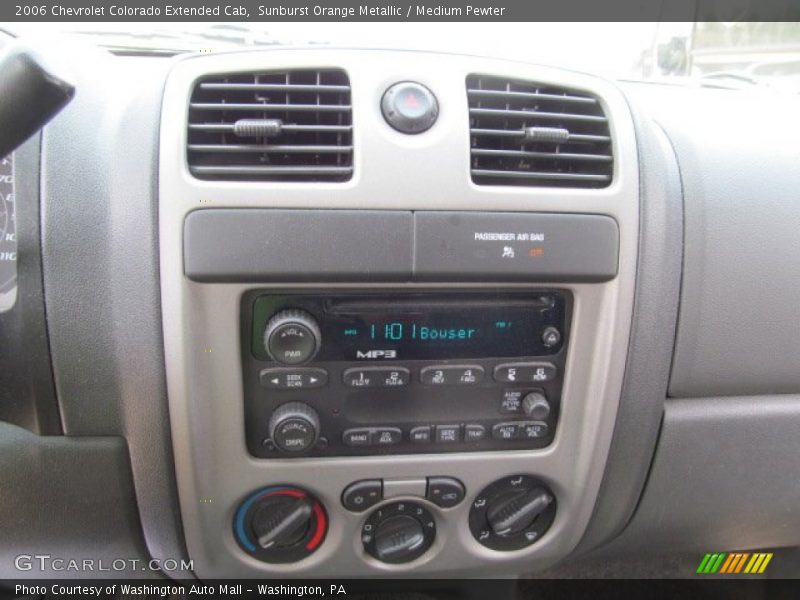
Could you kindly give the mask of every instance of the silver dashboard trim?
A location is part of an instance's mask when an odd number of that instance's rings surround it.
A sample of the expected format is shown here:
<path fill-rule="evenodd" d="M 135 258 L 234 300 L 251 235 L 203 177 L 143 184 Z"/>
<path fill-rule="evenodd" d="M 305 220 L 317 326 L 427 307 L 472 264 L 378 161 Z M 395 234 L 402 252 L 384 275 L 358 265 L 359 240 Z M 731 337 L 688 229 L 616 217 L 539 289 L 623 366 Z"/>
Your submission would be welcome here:
<path fill-rule="evenodd" d="M 471 577 L 521 574 L 545 568 L 564 558 L 579 543 L 593 511 L 611 441 L 624 373 L 632 313 L 638 238 L 639 178 L 635 135 L 628 106 L 616 86 L 594 77 L 520 63 L 436 53 L 311 48 L 240 52 L 191 57 L 176 62 L 165 88 L 160 146 L 159 215 L 163 323 L 170 415 L 180 501 L 188 551 L 199 577 L 430 575 Z M 619 276 L 607 283 L 564 285 L 574 293 L 573 327 L 559 426 L 554 443 L 546 449 L 527 451 L 277 461 L 253 459 L 245 448 L 240 357 L 240 298 L 251 286 L 236 284 L 198 284 L 184 278 L 182 251 L 183 219 L 192 209 L 214 207 L 254 207 L 563 212 L 606 214 L 617 220 L 620 230 Z M 216 182 L 196 180 L 188 172 L 185 156 L 187 106 L 193 82 L 200 76 L 214 72 L 281 69 L 294 67 L 339 67 L 347 70 L 352 84 L 354 135 L 354 177 L 342 183 Z M 602 189 L 525 188 L 478 186 L 470 182 L 466 75 L 478 72 L 582 88 L 602 98 L 614 139 L 615 163 L 613 184 Z M 435 509 L 439 533 L 432 550 L 407 565 L 385 565 L 364 556 L 357 533 L 366 516 L 346 512 L 338 502 L 342 489 L 354 480 L 377 477 L 410 478 L 445 474 L 460 479 L 467 487 L 467 501 L 449 510 Z M 327 540 L 315 554 L 288 566 L 263 564 L 241 552 L 232 536 L 231 518 L 238 502 L 253 489 L 275 483 L 293 483 L 308 488 L 324 502 L 331 518 Z M 551 530 L 534 546 L 510 554 L 482 548 L 472 537 L 467 526 L 470 498 L 491 481 L 516 472 L 532 473 L 549 483 L 558 497 L 559 511 Z M 386 124 L 380 112 L 380 97 L 392 83 L 411 79 L 431 88 L 441 103 L 438 122 L 424 135 L 406 137 Z M 427 288 L 435 285 L 409 284 L 402 287 Z"/>

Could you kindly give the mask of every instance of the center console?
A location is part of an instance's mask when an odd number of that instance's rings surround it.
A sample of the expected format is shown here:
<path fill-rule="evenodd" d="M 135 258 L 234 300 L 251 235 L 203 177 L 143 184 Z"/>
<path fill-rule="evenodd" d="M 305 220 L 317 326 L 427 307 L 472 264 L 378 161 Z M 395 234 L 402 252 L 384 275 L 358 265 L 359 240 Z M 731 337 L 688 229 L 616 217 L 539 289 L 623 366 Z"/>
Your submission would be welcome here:
<path fill-rule="evenodd" d="M 566 557 L 585 533 L 598 493 L 615 423 L 630 331 L 638 237 L 638 164 L 631 116 L 620 92 L 603 80 L 534 66 L 451 55 L 357 50 L 280 49 L 193 57 L 176 62 L 166 85 L 163 114 L 188 116 L 162 122 L 159 197 L 163 321 L 173 445 L 186 544 L 199 577 L 452 576 L 511 575 L 542 569 Z"/>

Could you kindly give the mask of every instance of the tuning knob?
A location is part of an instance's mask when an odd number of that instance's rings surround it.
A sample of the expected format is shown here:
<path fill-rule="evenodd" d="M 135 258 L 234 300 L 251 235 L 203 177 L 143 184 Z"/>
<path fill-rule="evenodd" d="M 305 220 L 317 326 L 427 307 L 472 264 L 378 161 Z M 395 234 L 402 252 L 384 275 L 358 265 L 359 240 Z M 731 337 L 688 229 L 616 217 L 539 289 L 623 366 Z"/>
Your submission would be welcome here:
<path fill-rule="evenodd" d="M 313 447 L 319 438 L 320 424 L 317 412 L 305 403 L 297 402 L 289 402 L 278 407 L 271 416 L 268 426 L 270 437 L 274 445 L 282 451 L 294 453 L 305 451 Z"/>
<path fill-rule="evenodd" d="M 324 539 L 327 529 L 327 517 L 321 503 L 309 493 L 300 488 L 289 486 L 276 486 L 260 490 L 245 500 L 239 508 L 234 519 L 234 533 L 241 547 L 246 551 L 260 560 L 276 563 L 294 562 L 303 558 L 316 550 Z"/>
<path fill-rule="evenodd" d="M 268 322 L 265 328 L 263 341 L 265 349 L 271 358 L 277 362 L 288 365 L 297 365 L 311 360 L 317 353 L 321 340 L 321 332 L 316 320 L 308 312 L 292 309 L 287 309 L 276 313 Z"/>
<path fill-rule="evenodd" d="M 551 407 L 545 395 L 540 392 L 530 392 L 522 399 L 522 407 L 525 415 L 539 421 L 546 419 L 550 413 Z"/>

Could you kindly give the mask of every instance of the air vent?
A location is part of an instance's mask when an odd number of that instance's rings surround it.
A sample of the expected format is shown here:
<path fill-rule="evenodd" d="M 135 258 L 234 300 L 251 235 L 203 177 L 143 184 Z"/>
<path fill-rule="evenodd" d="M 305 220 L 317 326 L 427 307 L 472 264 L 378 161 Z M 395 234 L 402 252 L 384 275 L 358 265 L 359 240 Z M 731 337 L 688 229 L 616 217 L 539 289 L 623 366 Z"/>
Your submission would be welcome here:
<path fill-rule="evenodd" d="M 353 170 L 353 149 L 351 92 L 347 75 L 342 70 L 294 70 L 278 72 L 233 74 L 206 78 L 196 84 L 190 101 L 187 157 L 191 173 L 199 179 L 230 180 L 337 182 L 350 180 Z"/>
<path fill-rule="evenodd" d="M 470 120 L 472 181 L 486 185 L 549 186 L 580 188 L 601 188 L 610 185 L 613 172 L 612 148 L 608 121 L 597 98 L 584 92 L 523 81 L 471 74 L 467 79 Z"/>

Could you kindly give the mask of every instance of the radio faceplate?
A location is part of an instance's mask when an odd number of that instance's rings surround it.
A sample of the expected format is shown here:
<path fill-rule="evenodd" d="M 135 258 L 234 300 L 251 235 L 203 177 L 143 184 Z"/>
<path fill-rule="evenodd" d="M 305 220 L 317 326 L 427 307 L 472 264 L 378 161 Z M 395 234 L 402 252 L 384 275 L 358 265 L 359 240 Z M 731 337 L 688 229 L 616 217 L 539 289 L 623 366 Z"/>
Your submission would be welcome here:
<path fill-rule="evenodd" d="M 303 292 L 247 292 L 242 299 L 242 342 L 246 436 L 249 453 L 258 458 L 286 458 L 313 456 L 351 456 L 524 449 L 545 447 L 552 442 L 558 419 L 569 335 L 572 297 L 569 291 L 534 289 L 522 291 L 352 291 L 318 294 Z"/>

